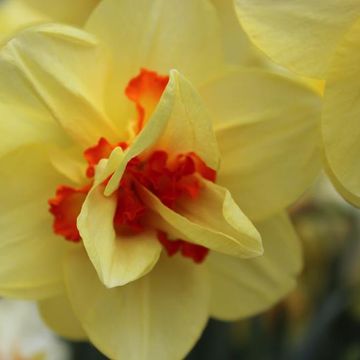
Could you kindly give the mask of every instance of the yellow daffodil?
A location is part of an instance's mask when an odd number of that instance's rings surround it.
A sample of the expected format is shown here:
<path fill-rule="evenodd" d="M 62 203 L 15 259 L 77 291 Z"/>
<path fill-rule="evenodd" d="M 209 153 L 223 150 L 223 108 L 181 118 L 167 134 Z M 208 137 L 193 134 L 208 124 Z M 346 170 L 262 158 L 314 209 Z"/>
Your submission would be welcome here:
<path fill-rule="evenodd" d="M 360 172 L 356 165 L 357 159 L 360 154 L 360 127 L 356 116 L 360 110 L 360 104 L 356 95 L 360 90 L 360 81 L 357 70 L 360 53 L 360 0 L 349 0 L 339 1 L 333 0 L 319 1 L 303 0 L 294 2 L 284 1 L 273 2 L 266 0 L 235 0 L 240 21 L 256 44 L 276 61 L 300 74 L 321 79 L 324 83 L 324 103 L 321 127 L 324 165 L 331 180 L 341 194 L 349 201 L 359 207 L 360 203 Z"/>
<path fill-rule="evenodd" d="M 297 80 L 262 70 L 241 68 L 225 62 L 229 55 L 218 15 L 212 3 L 206 0 L 193 1 L 103 0 L 90 17 L 83 30 L 64 25 L 46 24 L 25 30 L 9 41 L 0 51 L 0 129 L 2 136 L 0 147 L 0 230 L 0 294 L 4 296 L 35 298 L 47 323 L 61 335 L 75 339 L 88 339 L 111 359 L 179 359 L 184 357 L 199 337 L 209 316 L 229 320 L 252 315 L 269 307 L 292 288 L 301 266 L 300 247 L 285 210 L 311 183 L 319 168 L 315 129 L 319 114 L 318 95 Z"/>

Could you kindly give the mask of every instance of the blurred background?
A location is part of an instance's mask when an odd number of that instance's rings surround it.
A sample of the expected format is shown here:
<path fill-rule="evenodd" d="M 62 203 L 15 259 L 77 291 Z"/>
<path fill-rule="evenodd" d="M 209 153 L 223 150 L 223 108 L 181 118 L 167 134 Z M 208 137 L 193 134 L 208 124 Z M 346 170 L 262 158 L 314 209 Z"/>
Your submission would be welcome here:
<path fill-rule="evenodd" d="M 340 198 L 330 184 L 323 177 L 290 211 L 293 222 L 299 234 L 304 250 L 305 265 L 297 287 L 289 296 L 276 306 L 261 315 L 234 323 L 227 323 L 211 320 L 201 339 L 187 359 L 192 360 L 232 360 L 239 359 L 292 360 L 333 359 L 356 360 L 360 358 L 360 213 Z M 0 300 L 0 360 L 69 360 L 95 360 L 106 359 L 90 345 L 86 343 L 70 343 L 60 339 L 46 329 L 39 318 L 34 304 L 18 301 Z"/>

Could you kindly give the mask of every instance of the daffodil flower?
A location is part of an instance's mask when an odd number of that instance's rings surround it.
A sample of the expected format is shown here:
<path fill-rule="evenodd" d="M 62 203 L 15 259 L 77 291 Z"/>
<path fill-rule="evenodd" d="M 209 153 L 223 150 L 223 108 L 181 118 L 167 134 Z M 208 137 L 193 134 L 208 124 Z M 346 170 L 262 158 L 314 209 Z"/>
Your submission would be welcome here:
<path fill-rule="evenodd" d="M 2 232 L 0 246 L 0 295 L 35 298 L 47 323 L 61 335 L 75 339 L 88 339 L 111 359 L 182 359 L 199 337 L 209 317 L 230 320 L 252 315 L 269 307 L 292 289 L 301 266 L 300 248 L 294 231 L 284 209 L 299 197 L 316 176 L 319 166 L 315 130 L 319 113 L 318 95 L 297 80 L 258 69 L 247 69 L 228 65 L 224 36 L 216 10 L 208 0 L 191 1 L 104 0 L 91 15 L 84 30 L 57 24 L 42 25 L 22 31 L 0 50 L 0 129 L 2 136 L 0 147 L 0 228 Z"/>
<path fill-rule="evenodd" d="M 254 42 L 277 62 L 302 75 L 313 77 L 323 81 L 324 103 L 321 127 L 321 143 L 325 168 L 334 185 L 344 198 L 356 206 L 360 207 L 360 172 L 355 165 L 360 152 L 360 127 L 357 120 L 357 114 L 360 109 L 360 104 L 357 97 L 360 85 L 357 69 L 359 42 L 360 2 L 356 0 L 345 0 L 340 2 L 335 0 L 316 1 L 306 0 L 291 2 L 285 0 L 274 2 L 267 0 L 252 1 L 246 0 L 235 0 L 240 21 Z"/>

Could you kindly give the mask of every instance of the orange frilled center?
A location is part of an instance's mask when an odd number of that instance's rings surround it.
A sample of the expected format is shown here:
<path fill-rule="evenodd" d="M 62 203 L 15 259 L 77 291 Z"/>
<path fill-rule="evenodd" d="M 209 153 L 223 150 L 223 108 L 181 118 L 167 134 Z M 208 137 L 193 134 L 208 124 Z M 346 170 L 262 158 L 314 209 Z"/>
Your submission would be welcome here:
<path fill-rule="evenodd" d="M 199 176 L 214 182 L 217 174 L 211 169 L 194 153 L 181 154 L 171 158 L 167 152 L 159 149 L 144 157 L 138 156 L 129 161 L 126 168 L 116 193 L 117 205 L 113 220 L 114 228 L 118 236 L 136 234 L 143 232 L 150 226 L 146 220 L 151 210 L 146 206 L 137 190 L 139 185 L 145 187 L 159 198 L 168 207 L 176 210 L 177 201 L 184 198 L 195 202 L 201 190 L 201 184 Z M 112 145 L 104 138 L 100 138 L 97 144 L 84 152 L 84 157 L 88 164 L 86 174 L 89 179 L 89 184 L 80 188 L 61 185 L 57 189 L 55 197 L 49 200 L 50 210 L 54 217 L 53 229 L 56 234 L 61 235 L 70 241 L 77 242 L 82 241 L 77 226 L 77 218 L 81 210 L 82 205 L 92 185 L 96 165 L 104 158 L 108 158 L 115 147 L 119 146 L 124 150 L 130 145 L 124 141 Z M 141 69 L 140 75 L 130 81 L 125 92 L 129 99 L 135 102 L 138 114 L 137 124 L 137 132 L 141 131 L 152 112 L 155 108 L 168 82 L 168 77 L 160 76 L 153 72 Z M 200 264 L 208 254 L 207 248 L 178 239 L 170 239 L 167 233 L 156 228 L 159 241 L 170 257 L 178 252 Z"/>

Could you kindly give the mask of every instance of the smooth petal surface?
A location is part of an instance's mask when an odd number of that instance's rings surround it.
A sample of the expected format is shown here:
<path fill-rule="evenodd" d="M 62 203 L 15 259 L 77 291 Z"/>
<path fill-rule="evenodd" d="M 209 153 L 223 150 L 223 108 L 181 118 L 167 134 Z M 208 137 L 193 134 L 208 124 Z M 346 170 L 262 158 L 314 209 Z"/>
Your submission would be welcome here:
<path fill-rule="evenodd" d="M 154 233 L 142 233 L 138 235 L 128 236 L 117 236 L 113 224 L 117 201 L 115 197 L 106 198 L 103 194 L 103 187 L 100 185 L 94 187 L 89 193 L 84 203 L 80 214 L 78 218 L 78 228 L 88 254 L 102 282 L 109 288 L 124 285 L 141 277 L 148 273 L 155 265 L 159 258 L 162 248 Z"/>
<path fill-rule="evenodd" d="M 264 245 L 264 255 L 255 259 L 243 260 L 213 252 L 209 254 L 207 261 L 212 285 L 211 302 L 211 315 L 222 320 L 234 320 L 253 315 L 266 310 L 272 306 L 289 292 L 296 284 L 296 275 L 300 272 L 302 265 L 301 249 L 299 241 L 290 221 L 285 213 L 273 217 L 257 225 L 262 237 Z"/>
<path fill-rule="evenodd" d="M 257 46 L 264 51 L 277 62 L 301 74 L 313 77 L 324 78 L 331 57 L 339 40 L 360 14 L 360 0 L 300 0 L 296 1 L 280 0 L 275 1 L 267 0 L 235 0 L 237 7 L 239 19 L 245 30 Z"/>
<path fill-rule="evenodd" d="M 45 108 L 47 117 L 55 121 L 78 143 L 86 147 L 95 144 L 101 136 L 107 137 L 111 142 L 116 132 L 116 126 L 106 117 L 103 98 L 106 91 L 108 71 L 107 57 L 93 36 L 77 29 L 63 25 L 47 24 L 26 30 L 8 42 L 0 52 L 0 75 L 2 103 L 1 107 L 17 106 L 22 103 L 22 95 L 26 94 L 24 107 L 29 104 L 27 111 L 36 120 L 35 125 L 44 126 L 42 118 L 32 112 L 41 107 L 42 111 L 41 116 L 45 118 Z M 17 120 L 21 126 L 26 126 L 25 119 Z M 16 87 L 10 83 L 16 80 Z M 9 91 L 7 87 L 8 81 L 11 85 Z M 4 84 L 5 79 L 9 80 Z"/>
<path fill-rule="evenodd" d="M 63 182 L 64 178 L 58 175 L 51 166 L 44 153 L 44 149 L 32 147 L 25 147 L 0 159 L 0 180 L 1 186 L 0 201 L 1 205 L 0 210 L 0 296 L 13 296 L 27 298 L 41 298 L 57 294 L 63 288 L 62 259 L 63 255 L 72 245 L 54 234 L 52 228 L 52 218 L 48 210 L 47 200 L 53 196 L 56 185 Z"/>
<path fill-rule="evenodd" d="M 323 159 L 323 165 L 327 175 L 339 194 L 350 203 L 355 206 L 360 208 L 360 197 L 356 196 L 355 194 L 348 191 L 339 180 L 330 167 L 326 158 L 324 154 Z"/>
<path fill-rule="evenodd" d="M 27 80 L 14 59 L 9 53 L 9 48 L 5 47 L 0 52 L 0 112 L 1 116 L 0 127 L 0 131 L 2 138 L 0 144 L 0 157 L 22 145 L 38 143 L 43 143 L 66 144 L 68 140 L 66 135 L 50 113 Z"/>
<path fill-rule="evenodd" d="M 179 257 L 171 258 L 163 257 L 151 273 L 139 280 L 128 285 L 111 289 L 107 289 L 102 285 L 85 253 L 78 250 L 68 259 L 66 267 L 66 277 L 69 296 L 74 309 L 90 339 L 106 356 L 116 359 L 143 360 L 157 359 L 162 360 L 183 358 L 199 337 L 207 321 L 209 294 L 207 274 L 202 266 L 196 266 L 186 259 Z"/>
<path fill-rule="evenodd" d="M 46 20 L 46 17 L 34 10 L 30 7 L 20 0 L 6 0 L 0 2 L 0 41 L 2 41 L 13 34 L 16 31 L 26 26 L 40 22 Z"/>
<path fill-rule="evenodd" d="M 355 202 L 359 203 L 360 197 L 360 170 L 357 165 L 360 152 L 360 128 L 359 124 L 360 108 L 359 96 L 360 88 L 360 75 L 358 70 L 358 66 L 360 59 L 360 21 L 358 21 L 346 35 L 344 39 L 340 44 L 331 63 L 327 77 L 327 86 L 325 92 L 322 125 L 322 130 L 324 150 L 327 162 L 333 174 L 344 189 L 358 199 Z"/>
<path fill-rule="evenodd" d="M 217 185 L 207 181 L 203 181 L 201 190 L 199 195 L 195 200 L 185 199 L 178 203 L 175 211 L 167 207 L 154 195 L 149 191 L 144 188 L 139 189 L 141 192 L 141 196 L 146 205 L 161 216 L 162 218 L 183 235 L 183 239 L 196 244 L 204 246 L 212 250 L 231 255 L 245 258 L 258 256 L 262 254 L 262 245 L 260 236 L 255 227 L 236 204 L 227 190 Z"/>
<path fill-rule="evenodd" d="M 70 0 L 52 1 L 44 0 L 21 0 L 25 3 L 29 5 L 41 13 L 45 14 L 53 20 L 66 23 L 78 25 L 82 25 L 85 21 L 91 12 L 99 2 L 101 0 L 75 0 L 77 1 Z"/>
<path fill-rule="evenodd" d="M 144 128 L 125 153 L 123 160 L 109 182 L 106 188 L 105 195 L 111 195 L 117 188 L 120 180 L 126 167 L 128 161 L 139 154 L 152 149 L 159 149 L 164 150 L 173 156 L 190 152 L 194 152 L 210 167 L 214 169 L 218 168 L 220 156 L 218 150 L 216 139 L 212 127 L 212 120 L 196 90 L 181 74 L 174 70 L 170 72 L 170 80 L 164 92 L 156 109 Z"/>
<path fill-rule="evenodd" d="M 254 220 L 263 219 L 280 211 L 296 200 L 314 180 L 320 169 L 320 157 L 318 149 L 318 124 L 320 117 L 320 99 L 318 95 L 302 84 L 285 77 L 259 70 L 251 70 L 231 74 L 207 87 L 203 88 L 201 92 L 207 104 L 215 115 L 215 129 L 222 160 L 217 182 L 229 189 L 237 203 L 248 217 Z"/>
<path fill-rule="evenodd" d="M 226 61 L 236 66 L 252 66 L 261 63 L 260 53 L 250 42 L 247 35 L 243 30 L 237 18 L 233 0 L 211 0 L 217 11 L 218 16 L 220 20 L 222 32 L 222 40 Z"/>
<path fill-rule="evenodd" d="M 60 296 L 43 300 L 38 302 L 38 307 L 42 318 L 49 327 L 59 335 L 68 339 L 79 341 L 87 341 L 87 336 L 82 328 L 80 323 L 73 311 L 70 304 L 69 300 L 65 294 Z"/>
<path fill-rule="evenodd" d="M 119 69 L 118 80 L 120 88 L 124 88 L 129 80 L 129 75 L 135 76 L 141 68 L 145 68 L 156 71 L 161 74 L 166 74 L 172 69 L 177 69 L 192 81 L 196 83 L 203 82 L 214 77 L 222 70 L 223 64 L 220 26 L 214 9 L 208 0 L 185 0 L 181 1 L 173 0 L 160 0 L 156 1 L 140 0 L 103 0 L 91 16 L 87 24 L 86 29 L 100 37 L 113 51 L 116 65 Z"/>

